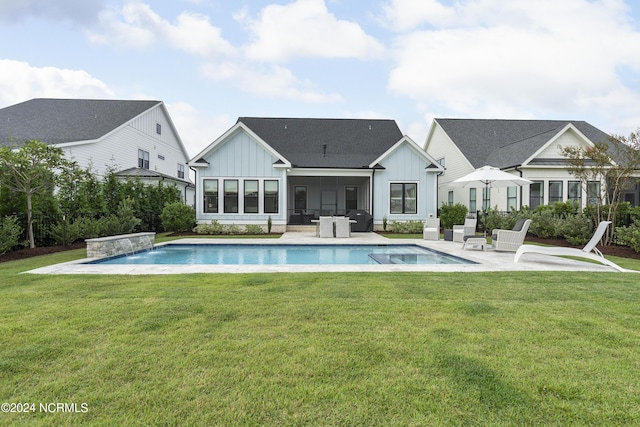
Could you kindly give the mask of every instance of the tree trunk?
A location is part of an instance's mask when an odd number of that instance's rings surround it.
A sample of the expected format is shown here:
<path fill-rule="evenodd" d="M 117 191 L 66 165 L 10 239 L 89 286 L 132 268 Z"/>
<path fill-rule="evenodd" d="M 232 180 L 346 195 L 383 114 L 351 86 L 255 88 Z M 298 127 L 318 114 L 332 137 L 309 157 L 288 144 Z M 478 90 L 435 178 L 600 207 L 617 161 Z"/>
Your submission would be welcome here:
<path fill-rule="evenodd" d="M 33 224 L 32 201 L 32 196 L 29 192 L 26 194 L 27 202 L 27 218 L 28 236 L 30 248 L 35 248 L 35 242 L 33 230 Z"/>

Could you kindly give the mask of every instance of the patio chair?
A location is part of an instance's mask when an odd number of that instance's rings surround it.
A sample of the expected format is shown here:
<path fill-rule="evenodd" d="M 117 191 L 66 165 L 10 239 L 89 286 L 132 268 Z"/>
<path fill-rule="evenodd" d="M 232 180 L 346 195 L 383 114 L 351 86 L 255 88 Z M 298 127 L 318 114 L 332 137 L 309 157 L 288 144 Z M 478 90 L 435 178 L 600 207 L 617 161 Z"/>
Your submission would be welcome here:
<path fill-rule="evenodd" d="M 494 229 L 492 233 L 492 249 L 499 251 L 507 251 L 516 252 L 523 243 L 532 220 L 527 219 L 518 219 L 512 230 Z"/>
<path fill-rule="evenodd" d="M 423 233 L 423 240 L 439 240 L 440 234 L 440 218 L 428 218 L 425 222 Z"/>
<path fill-rule="evenodd" d="M 333 218 L 329 216 L 320 216 L 318 224 L 318 236 L 321 238 L 330 238 L 334 237 L 333 226 Z"/>
<path fill-rule="evenodd" d="M 600 241 L 611 221 L 602 221 L 599 224 L 590 241 L 581 249 L 566 247 L 550 246 L 528 245 L 523 245 L 515 252 L 514 262 L 518 262 L 521 256 L 527 253 L 535 253 L 547 255 L 564 256 L 570 256 L 584 258 L 596 261 L 611 267 L 622 272 L 626 270 L 609 260 L 605 258 L 601 251 L 595 247 Z"/>
<path fill-rule="evenodd" d="M 459 242 L 464 243 L 464 236 L 474 236 L 476 231 L 477 219 L 473 218 L 466 218 L 463 225 L 453 225 L 453 242 Z"/>
<path fill-rule="evenodd" d="M 350 222 L 350 218 L 346 217 L 335 217 L 335 238 L 350 238 L 350 231 L 351 226 Z"/>

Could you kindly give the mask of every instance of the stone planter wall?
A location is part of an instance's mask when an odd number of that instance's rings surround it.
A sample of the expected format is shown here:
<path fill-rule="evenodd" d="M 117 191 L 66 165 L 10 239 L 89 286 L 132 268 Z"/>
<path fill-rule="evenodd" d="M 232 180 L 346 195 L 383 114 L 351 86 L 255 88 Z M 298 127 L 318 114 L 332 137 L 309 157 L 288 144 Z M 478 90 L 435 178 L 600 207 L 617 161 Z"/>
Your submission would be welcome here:
<path fill-rule="evenodd" d="M 155 239 L 155 232 L 143 232 L 136 233 L 103 237 L 99 238 L 85 240 L 87 244 L 87 258 L 99 258 L 132 253 L 149 249 L 153 247 Z"/>

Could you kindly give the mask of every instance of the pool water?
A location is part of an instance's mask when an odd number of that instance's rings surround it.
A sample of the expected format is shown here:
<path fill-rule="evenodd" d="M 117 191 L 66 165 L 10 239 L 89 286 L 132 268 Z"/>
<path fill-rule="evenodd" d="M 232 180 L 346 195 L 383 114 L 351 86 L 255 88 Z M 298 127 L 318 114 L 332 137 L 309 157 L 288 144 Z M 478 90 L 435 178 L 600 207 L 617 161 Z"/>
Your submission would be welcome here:
<path fill-rule="evenodd" d="M 92 264 L 203 264 L 226 265 L 263 265 L 274 264 L 283 265 L 338 264 L 473 264 L 474 262 L 416 245 L 334 245 L 250 244 L 167 244 L 153 250 L 88 262 Z"/>

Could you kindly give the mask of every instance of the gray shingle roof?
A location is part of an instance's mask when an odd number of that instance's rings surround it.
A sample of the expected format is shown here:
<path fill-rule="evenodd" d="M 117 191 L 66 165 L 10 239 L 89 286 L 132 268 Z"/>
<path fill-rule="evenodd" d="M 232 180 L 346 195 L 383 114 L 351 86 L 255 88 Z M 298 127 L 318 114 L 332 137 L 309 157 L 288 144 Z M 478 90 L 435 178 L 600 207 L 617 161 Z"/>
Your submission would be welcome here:
<path fill-rule="evenodd" d="M 561 130 L 570 123 L 593 142 L 606 142 L 610 139 L 607 134 L 584 121 L 558 120 L 507 120 L 485 119 L 436 119 L 442 128 L 475 168 L 489 165 L 501 168 L 513 167 L 521 164 L 544 145 Z"/>
<path fill-rule="evenodd" d="M 27 140 L 36 139 L 49 144 L 55 144 L 78 141 L 94 140 L 103 136 L 161 102 L 162 101 L 132 100 L 100 100 L 78 99 L 56 99 L 38 98 L 0 109 L 0 145 L 9 146 L 18 146 Z"/>
<path fill-rule="evenodd" d="M 238 121 L 243 123 L 274 149 L 288 160 L 296 167 L 343 168 L 365 168 L 400 140 L 403 135 L 394 120 L 368 119 L 333 119 L 240 117 Z"/>

